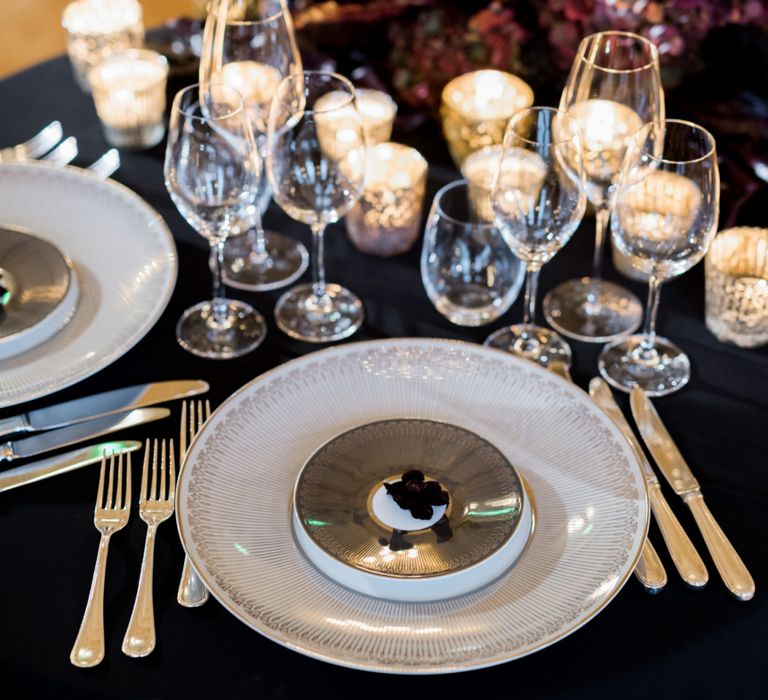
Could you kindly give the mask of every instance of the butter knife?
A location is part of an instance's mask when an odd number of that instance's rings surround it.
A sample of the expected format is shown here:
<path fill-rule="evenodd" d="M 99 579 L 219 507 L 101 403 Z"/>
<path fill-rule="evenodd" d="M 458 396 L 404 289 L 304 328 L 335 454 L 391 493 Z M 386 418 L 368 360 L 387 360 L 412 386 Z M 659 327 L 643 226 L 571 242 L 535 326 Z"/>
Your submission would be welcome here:
<path fill-rule="evenodd" d="M 8 435 L 19 432 L 28 432 L 46 430 L 74 424 L 83 421 L 181 398 L 187 398 L 208 391 L 210 385 L 200 380 L 174 380 L 137 385 L 101 393 L 45 407 L 0 420 L 0 435 Z"/>
<path fill-rule="evenodd" d="M 589 395 L 615 422 L 634 450 L 643 468 L 649 493 L 651 508 L 676 568 L 685 583 L 696 589 L 702 588 L 708 582 L 708 573 L 704 563 L 662 494 L 659 480 L 645 456 L 642 449 L 619 407 L 616 403 L 609 387 L 601 378 L 595 377 L 589 383 Z"/>
<path fill-rule="evenodd" d="M 638 387 L 633 387 L 630 399 L 632 412 L 641 434 L 659 467 L 672 488 L 690 508 L 700 530 L 717 569 L 730 592 L 739 600 L 746 601 L 753 597 L 755 589 L 754 581 L 741 559 L 715 520 L 705 503 L 698 483 L 667 431 L 646 394 Z"/>
<path fill-rule="evenodd" d="M 127 412 L 119 413 L 79 423 L 74 425 L 45 432 L 38 435 L 0 444 L 0 462 L 29 457 L 41 453 L 73 444 L 85 440 L 167 417 L 171 412 L 166 408 L 144 408 Z"/>
<path fill-rule="evenodd" d="M 663 565 L 649 538 L 646 536 L 639 558 L 634 571 L 636 577 L 649 594 L 659 593 L 666 586 L 668 579 Z M 560 360 L 555 360 L 549 364 L 548 369 L 567 381 L 573 383 L 568 365 Z"/>
<path fill-rule="evenodd" d="M 0 475 L 0 493 L 23 485 L 75 470 L 101 460 L 103 455 L 116 454 L 135 451 L 141 447 L 141 443 L 137 441 L 114 441 L 93 445 L 75 450 L 64 454 L 27 464 L 23 466 L 3 471 Z"/>

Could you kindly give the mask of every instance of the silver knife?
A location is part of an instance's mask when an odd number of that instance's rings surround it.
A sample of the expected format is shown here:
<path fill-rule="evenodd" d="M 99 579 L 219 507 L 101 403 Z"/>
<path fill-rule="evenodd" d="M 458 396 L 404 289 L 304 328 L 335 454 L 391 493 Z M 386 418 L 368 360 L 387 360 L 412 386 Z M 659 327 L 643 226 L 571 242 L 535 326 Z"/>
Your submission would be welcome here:
<path fill-rule="evenodd" d="M 33 436 L 0 444 L 0 461 L 8 461 L 20 458 L 30 457 L 40 453 L 66 446 L 85 440 L 167 417 L 171 412 L 166 408 L 144 408 L 107 416 L 50 431 Z"/>
<path fill-rule="evenodd" d="M 630 397 L 632 412 L 641 434 L 659 467 L 672 488 L 681 497 L 691 510 L 715 564 L 724 582 L 733 595 L 740 600 L 747 601 L 753 597 L 755 590 L 755 584 L 748 570 L 715 520 L 705 503 L 698 483 L 664 426 L 646 394 L 639 387 L 633 387 Z"/>
<path fill-rule="evenodd" d="M 0 475 L 0 493 L 26 484 L 31 483 L 74 470 L 101 460 L 103 455 L 117 454 L 136 450 L 141 447 L 141 443 L 137 441 L 112 441 L 98 444 L 72 451 L 64 454 L 27 464 L 23 466 L 3 471 Z"/>
<path fill-rule="evenodd" d="M 643 468 L 648 488 L 651 507 L 673 561 L 684 582 L 694 588 L 702 588 L 708 582 L 708 573 L 704 563 L 662 494 L 659 480 L 645 456 L 644 452 L 614 399 L 611 391 L 606 382 L 597 376 L 589 382 L 589 396 L 611 417 L 625 436 L 635 452 Z"/>
<path fill-rule="evenodd" d="M 21 414 L 0 420 L 0 435 L 8 435 L 19 432 L 28 432 L 52 429 L 111 414 L 182 398 L 194 396 L 208 391 L 210 385 L 200 380 L 178 380 L 150 383 L 123 388 L 73 400 Z"/>

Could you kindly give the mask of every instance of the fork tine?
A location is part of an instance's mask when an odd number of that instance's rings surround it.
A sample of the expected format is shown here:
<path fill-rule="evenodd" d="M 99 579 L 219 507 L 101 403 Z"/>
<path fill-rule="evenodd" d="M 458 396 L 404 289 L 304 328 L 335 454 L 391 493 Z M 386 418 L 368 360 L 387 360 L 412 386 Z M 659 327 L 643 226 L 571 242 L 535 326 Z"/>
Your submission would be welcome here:
<path fill-rule="evenodd" d="M 109 478 L 106 503 L 104 507 L 107 509 L 111 509 L 113 506 L 113 493 L 114 471 L 114 454 L 111 454 L 109 461 Z"/>
<path fill-rule="evenodd" d="M 148 438 L 145 443 L 144 460 L 143 464 L 141 488 L 140 491 L 140 504 L 144 502 L 147 498 L 148 467 L 149 463 L 150 443 Z"/>
<path fill-rule="evenodd" d="M 205 419 L 206 421 L 210 418 L 211 412 L 210 400 L 206 399 L 205 404 L 206 411 L 205 414 Z"/>
<path fill-rule="evenodd" d="M 100 476 L 96 502 L 96 510 L 102 508 L 103 491 L 105 476 L 106 459 L 106 455 L 103 454 L 101 463 Z"/>
<path fill-rule="evenodd" d="M 186 436 L 188 428 L 187 423 L 187 405 L 188 403 L 185 399 L 182 403 L 181 415 L 180 430 L 179 455 L 180 461 L 184 459 L 186 451 Z"/>
<path fill-rule="evenodd" d="M 63 133 L 62 124 L 57 120 L 52 122 L 26 142 L 20 145 L 25 152 L 26 156 L 33 159 L 41 156 L 53 147 L 57 143 L 61 140 Z"/>
<path fill-rule="evenodd" d="M 161 443 L 160 468 L 160 487 L 159 491 L 156 495 L 159 500 L 164 500 L 166 497 L 166 479 L 167 465 L 166 442 L 164 438 Z"/>
<path fill-rule="evenodd" d="M 170 471 L 169 478 L 169 482 L 168 499 L 171 500 L 174 498 L 175 494 L 176 477 L 173 439 L 170 440 L 169 459 L 169 467 Z"/>
<path fill-rule="evenodd" d="M 200 430 L 204 421 L 204 417 L 203 410 L 204 406 L 202 400 L 198 400 L 197 404 L 197 414 L 196 435 Z"/>
<path fill-rule="evenodd" d="M 188 441 L 186 447 L 188 449 L 196 433 L 195 422 L 196 401 L 190 401 L 190 412 L 188 426 Z"/>
<path fill-rule="evenodd" d="M 117 456 L 117 487 L 115 497 L 114 508 L 118 509 L 122 507 L 123 491 L 123 453 L 119 453 Z M 112 458 L 114 459 L 115 455 L 113 453 Z"/>
<path fill-rule="evenodd" d="M 154 438 L 153 445 L 152 470 L 152 475 L 151 488 L 149 494 L 149 500 L 156 500 L 157 496 L 157 476 L 158 454 L 158 440 Z"/>
<path fill-rule="evenodd" d="M 127 467 L 126 470 L 126 482 L 125 499 L 123 503 L 123 508 L 130 514 L 132 496 L 131 495 L 132 469 L 131 454 L 129 451 L 126 458 Z"/>

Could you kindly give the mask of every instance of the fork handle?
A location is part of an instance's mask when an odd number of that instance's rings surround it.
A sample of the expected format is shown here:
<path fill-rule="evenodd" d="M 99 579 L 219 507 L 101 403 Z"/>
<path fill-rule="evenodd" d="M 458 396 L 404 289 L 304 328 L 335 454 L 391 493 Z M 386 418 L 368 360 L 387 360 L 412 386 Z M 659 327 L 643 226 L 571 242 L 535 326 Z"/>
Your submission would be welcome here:
<path fill-rule="evenodd" d="M 73 665 L 80 667 L 91 667 L 100 663 L 104 657 L 105 649 L 103 607 L 103 601 L 106 565 L 110 534 L 102 534 L 99 545 L 97 557 L 86 609 L 78 634 L 70 655 L 70 660 Z"/>
<path fill-rule="evenodd" d="M 122 645 L 122 651 L 127 655 L 133 657 L 142 657 L 151 653 L 154 649 L 156 640 L 153 604 L 153 569 L 155 534 L 157 526 L 149 525 L 147 531 L 145 546 L 136 598 L 127 630 Z"/>
<path fill-rule="evenodd" d="M 208 599 L 209 595 L 205 586 L 195 571 L 190 562 L 189 558 L 185 556 L 182 574 L 177 595 L 177 600 L 180 605 L 187 607 L 198 607 L 204 604 Z"/>

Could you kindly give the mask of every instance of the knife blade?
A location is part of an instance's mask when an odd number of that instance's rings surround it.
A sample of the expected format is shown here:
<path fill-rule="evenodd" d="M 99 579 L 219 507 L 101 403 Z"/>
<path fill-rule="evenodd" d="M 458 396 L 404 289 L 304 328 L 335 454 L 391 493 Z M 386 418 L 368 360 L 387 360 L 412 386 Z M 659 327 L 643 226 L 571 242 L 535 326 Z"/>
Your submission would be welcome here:
<path fill-rule="evenodd" d="M 166 408 L 144 408 L 110 415 L 88 421 L 81 422 L 74 425 L 49 431 L 38 435 L 0 444 L 0 461 L 8 461 L 20 458 L 30 457 L 40 453 L 66 446 L 85 440 L 167 417 L 171 412 Z"/>
<path fill-rule="evenodd" d="M 699 484 L 669 434 L 647 396 L 640 387 L 633 387 L 630 398 L 632 412 L 641 434 L 660 469 L 673 489 L 689 507 L 699 528 L 717 569 L 730 592 L 739 600 L 746 601 L 754 597 L 755 587 L 754 581 L 743 562 L 705 504 Z"/>
<path fill-rule="evenodd" d="M 208 391 L 209 385 L 203 380 L 172 380 L 131 386 L 73 400 L 38 409 L 0 420 L 0 437 L 20 432 L 30 432 L 57 428 L 123 411 L 135 409 L 176 399 L 191 397 Z"/>
<path fill-rule="evenodd" d="M 615 401 L 612 393 L 606 382 L 597 376 L 590 381 L 589 388 L 590 398 L 612 418 L 626 438 L 635 452 L 643 468 L 646 478 L 651 508 L 673 561 L 684 582 L 693 588 L 700 589 L 708 583 L 708 573 L 704 563 L 662 494 L 659 480 L 647 459 L 641 447 L 618 405 Z"/>
<path fill-rule="evenodd" d="M 101 460 L 103 455 L 116 454 L 135 451 L 141 447 L 141 443 L 137 441 L 115 441 L 102 443 L 79 449 L 60 455 L 31 463 L 5 471 L 0 474 L 0 493 L 26 484 L 31 483 L 74 470 Z"/>

